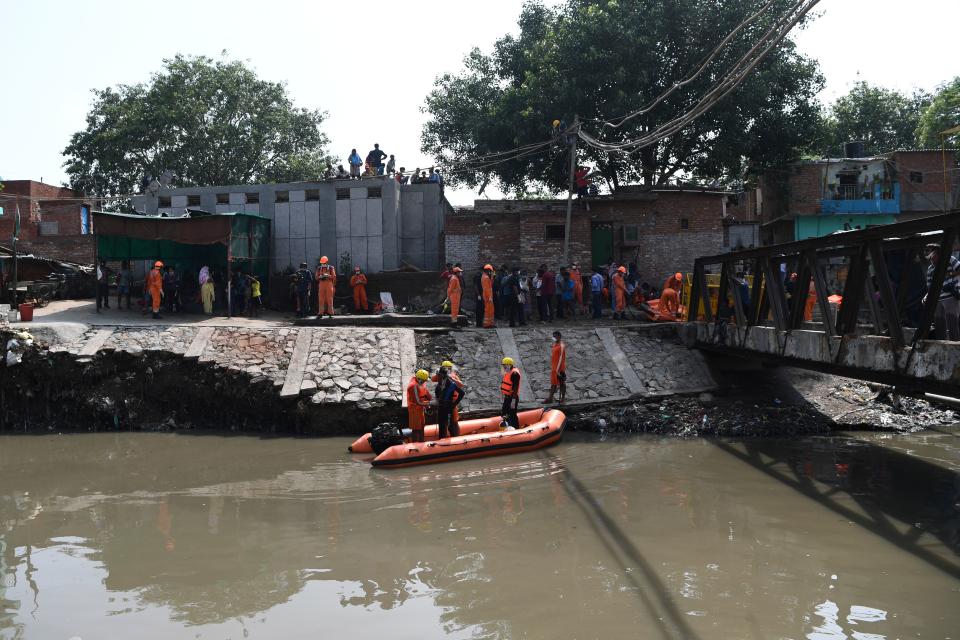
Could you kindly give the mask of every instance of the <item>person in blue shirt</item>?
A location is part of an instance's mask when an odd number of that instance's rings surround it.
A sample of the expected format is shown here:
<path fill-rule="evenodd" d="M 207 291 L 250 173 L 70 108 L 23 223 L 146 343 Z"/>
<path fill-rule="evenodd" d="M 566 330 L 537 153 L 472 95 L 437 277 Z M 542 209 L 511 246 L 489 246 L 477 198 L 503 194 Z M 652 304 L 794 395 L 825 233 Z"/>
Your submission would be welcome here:
<path fill-rule="evenodd" d="M 355 148 L 353 148 L 348 159 L 350 166 L 350 177 L 359 179 L 360 175 L 361 167 L 363 165 L 363 161 L 360 157 Z"/>
<path fill-rule="evenodd" d="M 594 319 L 598 319 L 602 318 L 602 291 L 604 282 L 600 267 L 594 267 L 591 279 L 591 299 Z"/>
<path fill-rule="evenodd" d="M 450 375 L 446 368 L 441 367 L 437 373 L 438 383 L 435 390 L 435 396 L 437 404 L 439 439 L 459 435 L 459 426 L 454 418 L 454 409 L 461 401 L 466 393 L 464 387 L 458 379 Z"/>
<path fill-rule="evenodd" d="M 443 188 L 443 180 L 441 175 L 439 171 L 434 168 L 431 173 L 429 177 L 429 183 L 435 183 L 440 185 L 441 189 Z"/>

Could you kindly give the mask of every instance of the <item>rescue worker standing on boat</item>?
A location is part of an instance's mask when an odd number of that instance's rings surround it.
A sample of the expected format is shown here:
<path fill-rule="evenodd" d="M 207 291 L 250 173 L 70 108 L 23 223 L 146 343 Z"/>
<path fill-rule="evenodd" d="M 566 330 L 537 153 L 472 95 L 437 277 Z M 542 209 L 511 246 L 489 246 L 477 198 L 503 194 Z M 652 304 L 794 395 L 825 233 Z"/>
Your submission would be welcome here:
<path fill-rule="evenodd" d="M 459 426 L 455 417 L 456 408 L 465 395 L 464 387 L 451 373 L 447 368 L 441 366 L 436 375 L 438 381 L 435 391 L 437 405 L 439 438 L 441 439 L 459 435 Z"/>
<path fill-rule="evenodd" d="M 406 389 L 406 395 L 408 414 L 408 426 L 412 431 L 411 442 L 424 442 L 424 430 L 426 422 L 426 409 L 430 404 L 432 397 L 425 384 L 429 377 L 429 373 L 421 368 L 408 382 Z"/>
<path fill-rule="evenodd" d="M 501 393 L 503 397 L 503 402 L 501 414 L 508 425 L 518 429 L 519 426 L 519 419 L 517 413 L 519 402 L 519 396 L 521 376 L 520 370 L 515 366 L 514 361 L 511 357 L 505 357 L 502 359 L 503 377 L 501 383 Z"/>
<path fill-rule="evenodd" d="M 465 386 L 456 369 L 453 362 L 445 359 L 440 365 L 437 371 L 430 379 L 432 382 L 436 383 L 440 381 L 440 371 L 445 368 L 449 376 L 465 391 Z M 457 405 L 453 406 L 452 421 L 458 425 L 459 423 L 459 409 Z"/>

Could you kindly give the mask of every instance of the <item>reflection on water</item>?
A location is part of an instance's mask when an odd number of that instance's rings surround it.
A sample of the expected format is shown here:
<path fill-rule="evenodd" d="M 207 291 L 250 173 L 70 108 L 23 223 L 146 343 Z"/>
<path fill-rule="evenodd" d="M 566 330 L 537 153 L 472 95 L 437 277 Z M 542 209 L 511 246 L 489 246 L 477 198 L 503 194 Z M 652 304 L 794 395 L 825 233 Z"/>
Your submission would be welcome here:
<path fill-rule="evenodd" d="M 636 437 L 602 441 L 575 437 L 544 452 L 412 469 L 372 470 L 364 459 L 343 453 L 347 441 L 138 434 L 0 437 L 0 638 L 136 637 L 140 638 L 319 637 L 466 638 L 849 638 L 946 637 L 960 629 L 960 458 L 954 434 L 928 433 L 914 436 L 857 436 L 799 441 L 685 441 Z"/>

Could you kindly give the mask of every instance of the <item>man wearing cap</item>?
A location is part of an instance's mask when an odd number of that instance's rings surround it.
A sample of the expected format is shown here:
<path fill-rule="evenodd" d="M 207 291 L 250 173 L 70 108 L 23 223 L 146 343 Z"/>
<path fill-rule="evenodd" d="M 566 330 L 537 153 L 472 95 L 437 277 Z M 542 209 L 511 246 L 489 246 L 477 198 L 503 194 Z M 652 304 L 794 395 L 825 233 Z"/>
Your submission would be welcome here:
<path fill-rule="evenodd" d="M 515 366 L 514 361 L 511 357 L 504 357 L 502 360 L 503 375 L 501 383 L 501 393 L 503 397 L 503 401 L 501 414 L 506 422 L 515 428 L 519 428 L 519 420 L 517 412 L 519 401 L 519 394 L 521 378 L 520 370 Z"/>
<path fill-rule="evenodd" d="M 612 275 L 611 280 L 612 287 L 614 291 L 615 307 L 613 316 L 615 318 L 625 319 L 626 299 L 626 285 L 625 280 L 626 268 L 621 265 L 617 269 Z"/>
<path fill-rule="evenodd" d="M 406 385 L 406 395 L 408 414 L 408 426 L 412 431 L 412 442 L 424 442 L 424 429 L 426 421 L 426 409 L 430 404 L 432 397 L 425 384 L 429 377 L 429 373 L 423 369 L 419 369 Z"/>
<path fill-rule="evenodd" d="M 487 263 L 483 268 L 483 274 L 481 278 L 481 283 L 482 297 L 484 306 L 483 325 L 484 328 L 494 328 L 494 312 L 495 314 L 493 291 L 493 266 Z"/>
<path fill-rule="evenodd" d="M 162 261 L 157 260 L 147 277 L 147 288 L 151 299 L 152 315 L 153 319 L 161 319 L 159 312 L 163 288 L 163 276 L 161 272 L 164 266 Z"/>
<path fill-rule="evenodd" d="M 367 279 L 366 275 L 362 273 L 361 267 L 358 265 L 354 267 L 354 273 L 350 280 L 350 285 L 353 290 L 353 294 L 354 308 L 356 313 L 367 313 L 368 309 L 368 304 L 366 290 Z"/>
<path fill-rule="evenodd" d="M 943 284 L 939 296 L 934 318 L 937 339 L 955 341 L 960 341 L 960 298 L 960 262 L 954 256 L 948 255 L 948 262 Z M 926 275 L 928 292 L 922 302 L 926 303 L 932 283 L 935 270 L 940 258 L 940 246 L 936 244 L 927 244 L 927 258 L 930 262 Z"/>
<path fill-rule="evenodd" d="M 319 260 L 319 264 L 316 270 L 316 277 L 318 284 L 318 310 L 317 315 L 321 317 L 325 314 L 332 318 L 334 311 L 333 303 L 335 286 L 337 274 L 335 268 L 329 262 L 327 256 L 322 256 Z"/>
<path fill-rule="evenodd" d="M 447 281 L 447 294 L 450 304 L 451 325 L 456 325 L 458 321 L 458 317 L 460 306 L 463 287 L 462 280 L 462 267 L 453 267 Z"/>

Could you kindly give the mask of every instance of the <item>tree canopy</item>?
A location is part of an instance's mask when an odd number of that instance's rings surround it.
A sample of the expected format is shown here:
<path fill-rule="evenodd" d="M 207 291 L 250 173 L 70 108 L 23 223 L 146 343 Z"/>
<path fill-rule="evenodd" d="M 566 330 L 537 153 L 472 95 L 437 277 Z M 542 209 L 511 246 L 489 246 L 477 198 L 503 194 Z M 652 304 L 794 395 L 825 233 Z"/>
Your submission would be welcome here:
<path fill-rule="evenodd" d="M 94 90 L 95 99 L 86 119 L 87 128 L 74 134 L 63 153 L 71 187 L 93 195 L 117 195 L 135 192 L 146 173 L 157 177 L 167 169 L 174 172 L 180 185 L 242 184 L 263 181 L 293 181 L 319 177 L 326 163 L 326 136 L 319 130 L 326 114 L 294 106 L 283 84 L 259 79 L 253 70 L 239 61 L 180 55 L 164 61 L 163 71 L 153 74 L 148 82 Z"/>
<path fill-rule="evenodd" d="M 844 142 L 859 141 L 864 143 L 864 151 L 868 154 L 878 154 L 898 149 L 915 147 L 916 133 L 922 112 L 930 103 L 930 95 L 919 89 L 909 96 L 898 91 L 871 85 L 861 80 L 847 94 L 837 99 L 828 109 L 825 117 L 822 153 L 829 156 L 842 155 L 842 146 Z"/>
<path fill-rule="evenodd" d="M 558 118 L 570 124 L 576 114 L 590 132 L 612 142 L 638 137 L 691 107 L 792 3 L 776 0 L 768 12 L 738 33 L 702 75 L 646 113 L 618 129 L 603 129 L 602 122 L 636 110 L 694 71 L 726 34 L 761 6 L 761 0 L 728 3 L 721 0 L 571 0 L 553 9 L 535 1 L 524 4 L 519 20 L 519 34 L 500 37 L 490 55 L 475 49 L 466 57 L 462 71 L 439 76 L 423 107 L 429 118 L 423 129 L 422 150 L 447 168 L 447 181 L 475 187 L 494 181 L 507 191 L 520 192 L 533 185 L 559 191 L 567 186 L 566 148 L 557 146 L 509 161 L 463 164 L 457 162 L 549 139 L 551 122 Z M 722 180 L 741 175 L 747 163 L 766 165 L 793 159 L 819 133 L 819 106 L 815 97 L 824 83 L 816 62 L 799 54 L 789 37 L 751 73 L 741 86 L 681 132 L 633 156 L 582 147 L 578 161 L 591 163 L 611 186 L 641 180 L 647 185 L 664 184 L 676 175 Z"/>
<path fill-rule="evenodd" d="M 951 81 L 940 87 L 928 106 L 919 119 L 917 130 L 917 137 L 920 144 L 931 148 L 940 147 L 940 132 L 960 125 L 960 75 Z M 944 141 L 954 146 L 960 145 L 960 134 L 953 134 Z"/>

